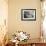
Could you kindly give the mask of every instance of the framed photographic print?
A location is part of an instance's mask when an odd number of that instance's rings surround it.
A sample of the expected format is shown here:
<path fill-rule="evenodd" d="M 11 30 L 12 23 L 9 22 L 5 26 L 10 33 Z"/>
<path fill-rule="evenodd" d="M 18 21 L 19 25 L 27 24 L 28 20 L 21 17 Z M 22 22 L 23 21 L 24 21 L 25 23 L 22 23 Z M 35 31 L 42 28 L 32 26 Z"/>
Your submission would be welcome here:
<path fill-rule="evenodd" d="M 21 9 L 21 20 L 26 21 L 35 21 L 36 19 L 36 9 Z"/>

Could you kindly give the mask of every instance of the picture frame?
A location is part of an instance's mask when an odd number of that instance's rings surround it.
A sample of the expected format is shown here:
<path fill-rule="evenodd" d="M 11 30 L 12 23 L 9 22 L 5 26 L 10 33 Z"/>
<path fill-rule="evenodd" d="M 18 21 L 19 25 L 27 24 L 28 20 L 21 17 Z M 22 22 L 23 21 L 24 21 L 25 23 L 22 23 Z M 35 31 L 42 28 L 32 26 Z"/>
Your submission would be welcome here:
<path fill-rule="evenodd" d="M 35 21 L 36 19 L 36 9 L 21 9 L 21 20 L 24 21 Z"/>

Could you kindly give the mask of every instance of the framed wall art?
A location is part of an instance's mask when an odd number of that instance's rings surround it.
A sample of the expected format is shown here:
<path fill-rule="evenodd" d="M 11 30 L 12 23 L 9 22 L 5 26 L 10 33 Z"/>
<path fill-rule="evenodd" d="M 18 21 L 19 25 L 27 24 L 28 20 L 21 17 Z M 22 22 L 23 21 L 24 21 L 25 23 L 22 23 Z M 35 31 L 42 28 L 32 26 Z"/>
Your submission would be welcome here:
<path fill-rule="evenodd" d="M 35 21 L 36 19 L 36 9 L 21 9 L 21 20 L 24 21 Z"/>

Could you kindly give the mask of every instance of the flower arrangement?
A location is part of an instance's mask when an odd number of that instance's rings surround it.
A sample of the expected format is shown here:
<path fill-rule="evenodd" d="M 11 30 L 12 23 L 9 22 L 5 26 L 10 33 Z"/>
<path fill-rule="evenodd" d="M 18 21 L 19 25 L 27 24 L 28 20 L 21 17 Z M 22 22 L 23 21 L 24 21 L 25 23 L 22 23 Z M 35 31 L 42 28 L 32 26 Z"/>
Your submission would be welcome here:
<path fill-rule="evenodd" d="M 15 34 L 13 35 L 15 40 L 22 41 L 26 41 L 30 38 L 30 34 L 26 34 L 28 33 L 22 31 L 18 31 L 17 34 Z"/>

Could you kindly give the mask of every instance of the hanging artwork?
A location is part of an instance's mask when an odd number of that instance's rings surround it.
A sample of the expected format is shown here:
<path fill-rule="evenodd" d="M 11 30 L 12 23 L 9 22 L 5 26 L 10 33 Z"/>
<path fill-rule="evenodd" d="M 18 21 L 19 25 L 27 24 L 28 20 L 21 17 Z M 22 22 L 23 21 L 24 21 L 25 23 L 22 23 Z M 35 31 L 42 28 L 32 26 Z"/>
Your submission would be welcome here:
<path fill-rule="evenodd" d="M 36 19 L 36 9 L 21 9 L 21 20 L 26 21 L 35 21 Z"/>

